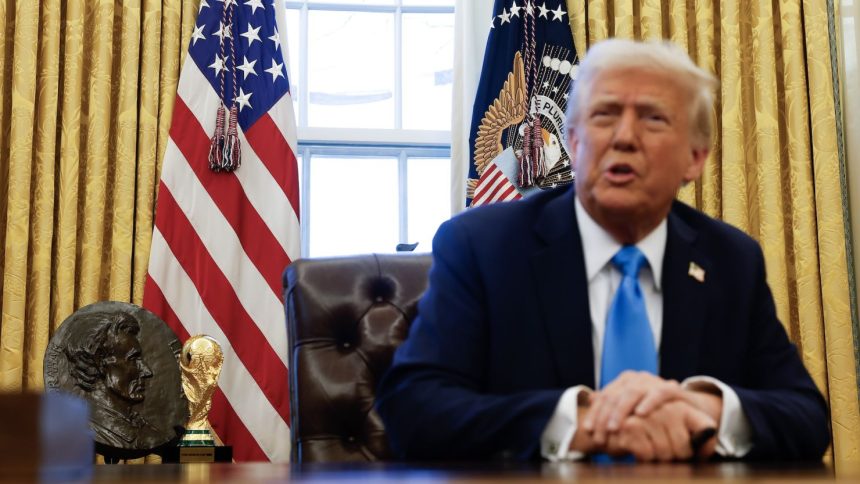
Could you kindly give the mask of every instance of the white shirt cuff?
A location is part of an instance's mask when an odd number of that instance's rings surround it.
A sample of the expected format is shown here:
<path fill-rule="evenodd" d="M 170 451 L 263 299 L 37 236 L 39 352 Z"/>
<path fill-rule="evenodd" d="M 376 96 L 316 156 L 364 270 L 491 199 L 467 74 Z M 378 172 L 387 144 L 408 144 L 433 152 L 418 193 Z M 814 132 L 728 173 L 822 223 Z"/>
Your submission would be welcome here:
<path fill-rule="evenodd" d="M 752 440 L 752 430 L 735 391 L 730 387 L 717 379 L 706 376 L 695 376 L 684 380 L 682 387 L 686 389 L 708 391 L 719 390 L 722 396 L 722 407 L 720 425 L 717 436 L 717 443 L 716 452 L 720 455 L 726 457 L 742 457 L 750 451 L 753 445 Z"/>
<path fill-rule="evenodd" d="M 582 384 L 567 389 L 562 395 L 541 437 L 541 451 L 542 457 L 552 462 L 583 459 L 585 453 L 569 450 L 572 442 L 578 426 L 578 411 L 580 394 L 585 398 L 592 390 Z"/>

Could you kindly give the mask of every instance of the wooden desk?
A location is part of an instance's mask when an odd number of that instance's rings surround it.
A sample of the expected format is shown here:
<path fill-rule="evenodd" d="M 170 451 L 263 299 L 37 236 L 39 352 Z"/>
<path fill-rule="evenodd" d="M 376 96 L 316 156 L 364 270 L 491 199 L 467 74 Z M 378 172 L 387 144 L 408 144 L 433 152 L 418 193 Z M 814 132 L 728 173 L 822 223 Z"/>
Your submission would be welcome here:
<path fill-rule="evenodd" d="M 523 483 L 539 481 L 549 483 L 569 482 L 600 483 L 620 481 L 642 483 L 686 482 L 691 481 L 706 483 L 731 481 L 765 483 L 801 482 L 806 483 L 829 482 L 834 480 L 857 481 L 860 476 L 860 470 L 842 473 L 837 477 L 832 468 L 824 465 L 788 464 L 752 464 L 730 463 L 695 465 L 686 464 L 656 465 L 630 465 L 626 464 L 598 465 L 581 463 L 567 464 L 547 464 L 530 465 L 504 464 L 405 465 L 400 464 L 334 465 L 313 465 L 295 466 L 275 464 L 217 464 L 110 466 L 98 466 L 93 470 L 92 482 L 154 483 L 170 482 L 174 483 L 199 482 L 228 483 L 265 483 L 292 481 L 315 483 L 338 483 L 361 484 L 369 482 L 394 483 L 410 482 L 415 483 Z"/>

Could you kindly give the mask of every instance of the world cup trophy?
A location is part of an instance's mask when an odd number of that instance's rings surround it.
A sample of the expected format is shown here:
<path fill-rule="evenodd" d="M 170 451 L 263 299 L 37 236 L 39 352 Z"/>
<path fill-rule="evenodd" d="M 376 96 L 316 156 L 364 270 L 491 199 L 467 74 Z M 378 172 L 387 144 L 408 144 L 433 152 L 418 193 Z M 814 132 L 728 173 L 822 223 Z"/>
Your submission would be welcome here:
<path fill-rule="evenodd" d="M 212 436 L 208 415 L 211 408 L 213 396 L 224 360 L 224 356 L 220 344 L 213 338 L 206 335 L 196 335 L 187 340 L 180 353 L 180 367 L 182 375 L 182 387 L 189 403 L 189 419 L 184 436 L 180 442 L 180 462 L 229 462 L 232 458 L 232 447 L 217 446 Z"/>

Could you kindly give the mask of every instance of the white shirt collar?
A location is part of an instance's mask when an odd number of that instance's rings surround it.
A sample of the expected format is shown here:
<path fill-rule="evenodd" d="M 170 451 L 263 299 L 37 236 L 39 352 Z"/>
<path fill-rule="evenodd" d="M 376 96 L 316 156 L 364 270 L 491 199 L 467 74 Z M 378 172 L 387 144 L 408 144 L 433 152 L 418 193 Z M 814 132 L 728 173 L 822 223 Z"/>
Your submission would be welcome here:
<path fill-rule="evenodd" d="M 576 213 L 586 267 L 587 278 L 589 282 L 606 266 L 622 246 L 604 229 L 594 221 L 582 205 L 578 197 L 574 196 Z M 659 225 L 635 245 L 644 253 L 652 272 L 656 289 L 660 291 L 662 267 L 665 251 L 667 235 L 667 220 L 664 218 Z"/>

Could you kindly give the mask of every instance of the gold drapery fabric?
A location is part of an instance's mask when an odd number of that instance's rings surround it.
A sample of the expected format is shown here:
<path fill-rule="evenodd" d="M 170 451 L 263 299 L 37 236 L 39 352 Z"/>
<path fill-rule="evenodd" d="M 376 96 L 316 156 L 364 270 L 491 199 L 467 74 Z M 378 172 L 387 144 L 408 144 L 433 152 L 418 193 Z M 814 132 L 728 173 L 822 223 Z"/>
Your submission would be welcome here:
<path fill-rule="evenodd" d="M 42 360 L 50 335 L 74 309 L 99 300 L 112 299 L 140 303 L 147 267 L 160 164 L 167 138 L 181 63 L 191 33 L 199 0 L 43 0 L 36 1 L 0 2 L 0 178 L 0 309 L 0 391 L 37 390 L 43 387 Z"/>
<path fill-rule="evenodd" d="M 836 463 L 860 461 L 860 425 L 852 317 L 846 230 L 842 212 L 848 201 L 842 183 L 845 168 L 840 162 L 828 19 L 828 1 L 810 0 L 566 0 L 574 39 L 579 55 L 593 42 L 609 37 L 670 39 L 687 49 L 693 59 L 720 79 L 716 113 L 717 136 L 702 179 L 684 188 L 678 198 L 749 233 L 762 244 L 778 314 L 815 381 L 829 401 L 832 413 L 833 453 Z"/>

